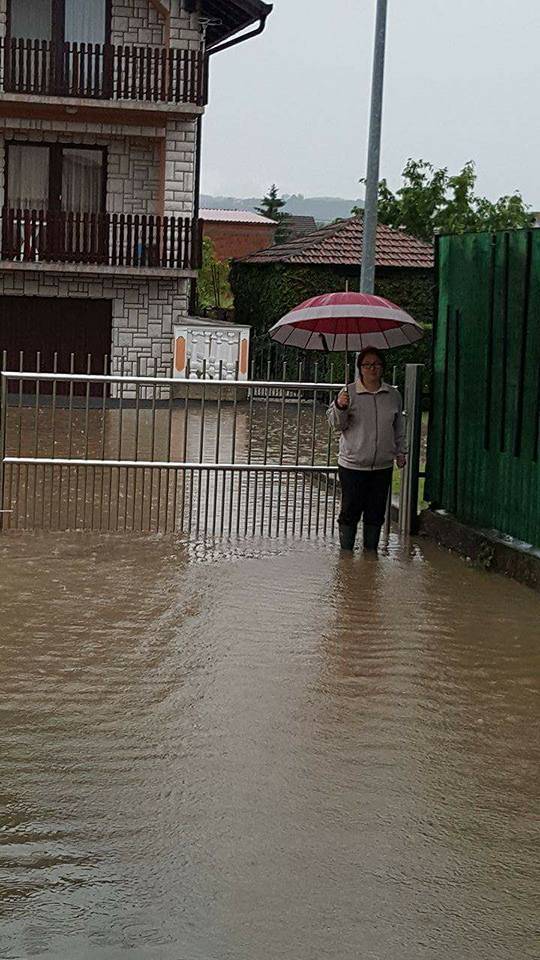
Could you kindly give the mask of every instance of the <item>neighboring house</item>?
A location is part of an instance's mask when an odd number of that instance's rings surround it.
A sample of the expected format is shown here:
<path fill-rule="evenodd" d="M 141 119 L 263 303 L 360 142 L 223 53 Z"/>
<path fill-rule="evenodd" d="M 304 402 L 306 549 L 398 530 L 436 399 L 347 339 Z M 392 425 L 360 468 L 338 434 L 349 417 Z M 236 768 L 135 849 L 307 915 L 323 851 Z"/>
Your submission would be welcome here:
<path fill-rule="evenodd" d="M 285 213 L 281 222 L 280 229 L 280 235 L 285 242 L 304 236 L 316 230 L 317 226 L 315 219 L 311 216 L 293 215 Z"/>
<path fill-rule="evenodd" d="M 201 209 L 199 215 L 202 226 L 203 236 L 212 239 L 215 255 L 217 259 L 222 261 L 234 258 L 241 258 L 272 245 L 274 241 L 275 233 L 278 226 L 276 222 L 258 214 L 243 210 Z"/>
<path fill-rule="evenodd" d="M 50 369 L 56 351 L 60 371 L 69 365 L 71 355 L 93 354 L 95 370 L 101 371 L 108 356 L 111 371 L 172 373 L 173 326 L 188 315 L 188 302 L 201 251 L 197 215 L 200 162 L 200 120 L 206 101 L 208 56 L 239 40 L 235 35 L 249 26 L 262 28 L 272 7 L 256 0 L 0 0 L 0 164 L 2 197 L 0 271 L 0 352 L 6 349 L 10 366 L 19 362 L 19 350 L 26 350 L 26 363 L 40 351 L 41 370 Z"/>
<path fill-rule="evenodd" d="M 363 217 L 354 217 L 319 229 L 303 237 L 270 248 L 233 263 L 231 276 L 236 322 L 253 327 L 255 348 L 262 351 L 268 347 L 268 329 L 284 314 L 307 298 L 323 293 L 348 289 L 358 289 L 362 251 Z M 419 320 L 428 324 L 433 320 L 434 254 L 432 246 L 401 231 L 379 224 L 377 232 L 376 261 L 376 292 L 400 304 Z"/>

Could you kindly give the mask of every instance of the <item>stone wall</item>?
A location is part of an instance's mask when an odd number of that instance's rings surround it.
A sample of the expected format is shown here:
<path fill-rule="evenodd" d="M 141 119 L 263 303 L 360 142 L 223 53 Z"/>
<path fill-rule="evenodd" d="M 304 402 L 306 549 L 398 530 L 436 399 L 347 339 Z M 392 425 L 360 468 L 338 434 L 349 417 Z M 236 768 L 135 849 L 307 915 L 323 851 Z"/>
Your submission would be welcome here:
<path fill-rule="evenodd" d="M 63 274 L 14 271 L 0 272 L 0 295 L 103 299 L 112 301 L 112 321 L 111 368 L 113 373 L 119 372 L 123 361 L 125 374 L 136 374 L 139 368 L 141 374 L 154 373 L 154 361 L 158 375 L 172 375 L 173 323 L 186 316 L 189 290 L 188 281 L 173 279 L 158 280 L 99 277 L 85 278 Z"/>
<path fill-rule="evenodd" d="M 182 215 L 187 216 L 193 214 L 194 200 L 194 187 L 196 144 L 196 122 L 189 120 L 172 120 L 167 124 L 165 166 L 165 214 L 170 215 Z"/>
<path fill-rule="evenodd" d="M 112 7 L 111 43 L 150 45 L 157 47 L 167 46 L 169 41 L 171 47 L 182 47 L 191 50 L 199 50 L 201 39 L 197 14 L 183 11 L 181 0 L 171 0 L 171 15 L 169 21 L 159 13 L 149 0 L 114 0 Z"/>
<path fill-rule="evenodd" d="M 111 40 L 112 44 L 125 44 L 163 46 L 165 42 L 165 31 L 164 20 L 149 0 L 113 0 L 112 7 Z"/>
<path fill-rule="evenodd" d="M 201 45 L 201 35 L 199 25 L 198 15 L 195 13 L 190 14 L 183 9 L 182 0 L 170 0 L 171 6 L 170 31 L 170 46 L 187 48 L 193 50 L 198 50 Z"/>
<path fill-rule="evenodd" d="M 130 137 L 134 139 L 144 139 L 165 138 L 167 117 L 162 114 L 155 114 L 155 123 L 141 126 L 126 123 L 114 122 L 101 123 L 93 121 L 88 122 L 73 115 L 69 120 L 51 119 L 36 119 L 17 117 L 0 117 L 0 131 L 19 132 L 30 132 L 43 135 L 47 139 L 49 134 L 65 134 L 82 136 L 87 135 L 104 138 L 106 143 L 115 138 Z M 37 135 L 32 138 L 37 140 Z"/>
<path fill-rule="evenodd" d="M 171 13 L 168 24 L 166 18 L 160 15 L 150 0 L 113 0 L 112 9 L 112 26 L 111 43 L 160 46 L 166 46 L 170 41 L 170 46 L 186 48 L 193 50 L 199 49 L 201 40 L 197 14 L 184 11 L 181 0 L 170 0 Z"/>
<path fill-rule="evenodd" d="M 187 216 L 193 214 L 196 137 L 196 123 L 190 119 L 168 121 L 166 129 L 157 128 L 156 133 L 163 133 L 165 137 L 152 137 L 136 136 L 131 127 L 111 128 L 118 136 L 83 131 L 100 126 L 95 124 L 78 124 L 75 130 L 70 122 L 10 119 L 0 119 L 0 191 L 3 196 L 5 159 L 4 140 L 15 139 L 19 141 L 58 142 L 108 147 L 107 192 L 107 211 L 114 212 L 158 214 L 163 195 L 161 188 L 161 143 L 165 140 L 165 155 L 164 214 Z M 119 136 L 123 129 L 129 135 Z"/>
<path fill-rule="evenodd" d="M 126 138 L 114 141 L 108 145 L 107 162 L 107 212 L 131 214 L 155 214 L 159 212 L 158 207 L 160 195 L 160 150 L 159 143 L 150 141 L 139 141 Z"/>

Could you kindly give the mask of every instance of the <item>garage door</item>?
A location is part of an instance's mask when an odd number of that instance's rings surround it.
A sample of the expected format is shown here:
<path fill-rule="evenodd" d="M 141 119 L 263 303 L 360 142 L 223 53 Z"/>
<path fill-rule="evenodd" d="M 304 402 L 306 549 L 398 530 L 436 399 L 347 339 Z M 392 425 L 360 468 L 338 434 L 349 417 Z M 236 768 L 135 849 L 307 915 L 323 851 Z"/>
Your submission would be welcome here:
<path fill-rule="evenodd" d="M 35 370 L 39 359 L 40 371 L 52 373 L 56 353 L 58 372 L 70 372 L 71 355 L 74 355 L 75 373 L 85 373 L 87 369 L 88 355 L 91 355 L 91 373 L 104 373 L 105 359 L 111 351 L 112 302 L 104 300 L 2 296 L 0 300 L 0 358 L 6 350 L 8 369 L 19 369 L 21 350 L 24 355 L 24 369 Z M 66 392 L 58 386 L 58 392 Z"/>

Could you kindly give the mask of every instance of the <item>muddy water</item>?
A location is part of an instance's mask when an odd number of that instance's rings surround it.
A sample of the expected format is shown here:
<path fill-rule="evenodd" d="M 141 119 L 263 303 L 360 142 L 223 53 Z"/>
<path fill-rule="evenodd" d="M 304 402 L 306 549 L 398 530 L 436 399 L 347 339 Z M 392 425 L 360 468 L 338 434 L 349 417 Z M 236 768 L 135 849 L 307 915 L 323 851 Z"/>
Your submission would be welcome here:
<path fill-rule="evenodd" d="M 0 767 L 0 957 L 62 960 L 358 960 L 524 960 L 538 956 L 535 830 L 538 790 L 538 597 L 516 585 L 468 569 L 462 562 L 423 544 L 407 549 L 394 542 L 380 561 L 340 561 L 332 544 L 300 542 L 200 543 L 66 536 L 6 537 L 0 544 L 2 711 Z"/>
<path fill-rule="evenodd" d="M 300 508 L 301 499 L 308 501 L 307 516 L 297 518 L 301 528 L 312 525 L 319 530 L 333 514 L 333 488 L 330 477 L 323 478 L 324 491 L 329 490 L 329 503 L 323 502 L 314 473 L 306 474 L 301 484 L 303 494 L 299 494 L 297 477 L 291 485 L 275 476 L 263 481 L 264 491 L 256 474 L 206 471 L 143 469 L 86 466 L 72 467 L 46 464 L 6 466 L 4 492 L 5 525 L 11 529 L 93 530 L 118 531 L 133 530 L 159 532 L 188 529 L 232 530 L 278 527 L 281 534 Z M 113 409 L 56 408 L 50 406 L 19 406 L 14 402 L 7 412 L 7 455 L 53 458 L 195 463 L 255 463 L 323 465 L 335 463 L 336 439 L 327 426 L 324 405 L 308 403 L 213 403 L 152 407 Z"/>
<path fill-rule="evenodd" d="M 311 402 L 282 404 L 261 402 L 251 404 L 244 402 L 238 404 L 207 402 L 203 409 L 200 403 L 191 402 L 186 409 L 183 405 L 118 409 L 51 408 L 50 404 L 36 407 L 29 405 L 19 408 L 15 403 L 8 409 L 6 443 L 7 455 L 54 457 L 155 460 L 175 460 L 229 462 L 264 461 L 268 455 L 276 462 L 325 463 L 333 461 L 337 445 L 326 423 L 326 406 L 320 402 L 314 407 Z"/>

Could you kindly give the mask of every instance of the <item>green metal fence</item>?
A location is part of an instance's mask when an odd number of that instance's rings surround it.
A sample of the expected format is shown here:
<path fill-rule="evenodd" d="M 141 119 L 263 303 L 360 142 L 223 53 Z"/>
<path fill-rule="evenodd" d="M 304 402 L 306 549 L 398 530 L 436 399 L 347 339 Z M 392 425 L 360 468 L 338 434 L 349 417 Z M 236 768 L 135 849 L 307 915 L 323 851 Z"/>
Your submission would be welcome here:
<path fill-rule="evenodd" d="M 428 456 L 426 499 L 467 523 L 498 530 L 540 547 L 540 229 L 492 234 L 475 234 L 439 238 L 437 255 L 439 296 L 434 335 L 433 401 Z"/>

